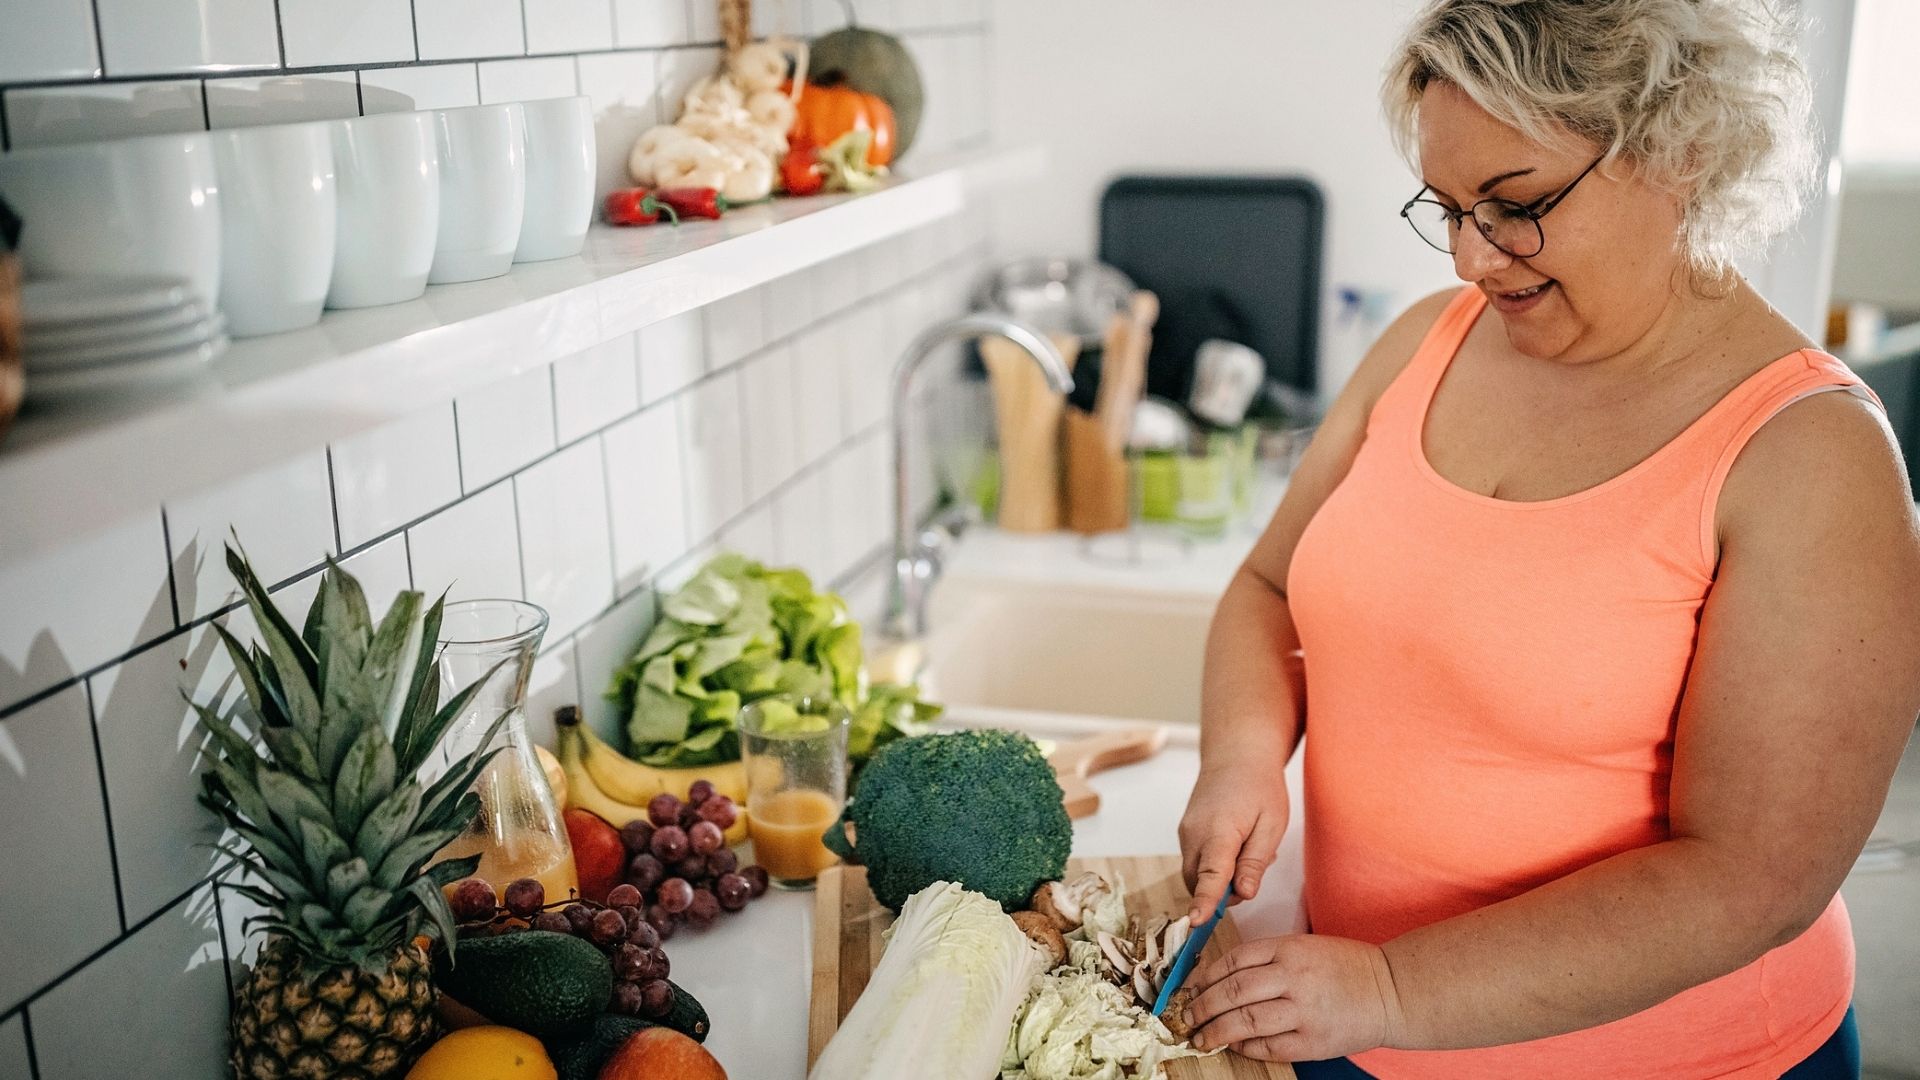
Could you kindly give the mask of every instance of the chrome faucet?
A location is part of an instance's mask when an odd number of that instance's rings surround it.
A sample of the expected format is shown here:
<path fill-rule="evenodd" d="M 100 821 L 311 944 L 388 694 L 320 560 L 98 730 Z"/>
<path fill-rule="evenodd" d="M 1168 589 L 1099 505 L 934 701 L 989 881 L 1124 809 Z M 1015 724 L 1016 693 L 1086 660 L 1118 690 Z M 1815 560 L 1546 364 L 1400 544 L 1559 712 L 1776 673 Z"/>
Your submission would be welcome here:
<path fill-rule="evenodd" d="M 907 432 L 911 379 L 926 359 L 943 344 L 990 335 L 1003 337 L 1020 347 L 1040 369 L 1053 392 L 1063 395 L 1070 393 L 1074 382 L 1062 357 L 1045 335 L 1000 313 L 976 312 L 934 326 L 917 335 L 895 366 L 892 377 L 893 519 L 894 574 L 885 624 L 886 634 L 897 641 L 921 637 L 927 629 L 926 607 L 928 592 L 940 569 L 934 537 L 916 537 L 909 488 Z"/>

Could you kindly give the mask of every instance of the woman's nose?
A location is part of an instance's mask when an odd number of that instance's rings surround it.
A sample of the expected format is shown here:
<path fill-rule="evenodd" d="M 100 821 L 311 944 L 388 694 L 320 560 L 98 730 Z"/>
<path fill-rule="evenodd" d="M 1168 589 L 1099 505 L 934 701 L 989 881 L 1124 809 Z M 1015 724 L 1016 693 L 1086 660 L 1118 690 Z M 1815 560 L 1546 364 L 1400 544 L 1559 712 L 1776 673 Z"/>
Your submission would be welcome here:
<path fill-rule="evenodd" d="M 1464 282 L 1475 283 L 1508 266 L 1514 261 L 1512 257 L 1493 245 L 1481 232 L 1470 217 L 1456 231 L 1453 255 L 1456 274 Z"/>

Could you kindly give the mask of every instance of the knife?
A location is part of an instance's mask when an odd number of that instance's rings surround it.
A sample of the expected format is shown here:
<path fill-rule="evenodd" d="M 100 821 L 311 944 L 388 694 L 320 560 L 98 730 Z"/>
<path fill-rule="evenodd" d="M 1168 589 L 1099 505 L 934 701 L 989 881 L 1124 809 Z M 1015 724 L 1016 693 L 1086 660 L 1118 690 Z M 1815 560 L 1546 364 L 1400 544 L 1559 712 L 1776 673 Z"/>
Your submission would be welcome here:
<path fill-rule="evenodd" d="M 1184 982 L 1224 913 L 1234 893 L 1230 883 L 1211 917 L 1189 935 L 1171 968 L 1152 1009 L 1153 1015 L 1157 1017 L 1163 1013 L 1173 995 Z"/>

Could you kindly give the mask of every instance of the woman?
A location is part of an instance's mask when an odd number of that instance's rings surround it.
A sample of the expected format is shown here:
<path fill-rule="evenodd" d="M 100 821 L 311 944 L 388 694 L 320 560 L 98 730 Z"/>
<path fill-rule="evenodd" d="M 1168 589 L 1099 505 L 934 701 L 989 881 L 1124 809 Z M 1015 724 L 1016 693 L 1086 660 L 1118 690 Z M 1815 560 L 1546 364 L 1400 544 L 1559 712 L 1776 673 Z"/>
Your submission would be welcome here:
<path fill-rule="evenodd" d="M 1201 773 L 1180 830 L 1197 920 L 1228 887 L 1250 898 L 1289 821 L 1280 766 L 1310 731 L 1305 769 L 1306 934 L 1252 942 L 1194 973 L 1199 1044 L 1302 1065 L 1304 1078 L 1828 1077 L 1857 1074 L 1850 929 L 1837 889 L 1872 828 L 1920 706 L 1920 543 L 1898 451 L 1872 395 L 1730 271 L 1729 253 L 1791 222 L 1806 165 L 1804 77 L 1761 0 L 1435 0 L 1420 15 L 1390 67 L 1385 100 L 1426 185 L 1403 212 L 1468 286 L 1418 303 L 1384 334 L 1332 408 L 1273 521 L 1220 603 L 1207 648 Z"/>

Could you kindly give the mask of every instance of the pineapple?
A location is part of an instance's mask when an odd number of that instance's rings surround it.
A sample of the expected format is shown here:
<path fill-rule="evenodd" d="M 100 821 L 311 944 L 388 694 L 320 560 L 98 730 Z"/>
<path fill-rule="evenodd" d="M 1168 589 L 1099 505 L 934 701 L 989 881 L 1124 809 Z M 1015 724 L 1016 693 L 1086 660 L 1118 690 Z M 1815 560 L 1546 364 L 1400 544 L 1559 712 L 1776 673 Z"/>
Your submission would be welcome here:
<path fill-rule="evenodd" d="M 320 1077 L 358 1080 L 402 1076 L 438 1034 L 429 956 L 415 939 L 423 935 L 455 948 L 455 924 L 442 887 L 473 873 L 479 856 L 428 863 L 475 815 L 479 798 L 468 790 L 492 752 L 459 758 L 431 785 L 420 782 L 420 768 L 480 687 L 476 683 L 441 705 L 435 648 L 443 606 L 438 601 L 422 612 L 423 594 L 404 591 L 376 627 L 359 584 L 337 565 L 329 565 L 301 633 L 277 610 L 242 554 L 229 546 L 227 558 L 264 640 L 249 649 L 218 627 L 245 695 L 236 713 L 263 746 L 258 750 L 235 721 L 202 704 L 194 707 L 208 736 L 201 802 L 219 816 L 238 840 L 220 850 L 261 883 L 229 886 L 267 910 L 249 922 L 269 929 L 269 941 L 233 1001 L 230 1056 L 240 1080 Z"/>

